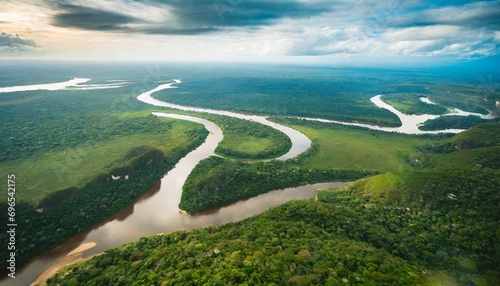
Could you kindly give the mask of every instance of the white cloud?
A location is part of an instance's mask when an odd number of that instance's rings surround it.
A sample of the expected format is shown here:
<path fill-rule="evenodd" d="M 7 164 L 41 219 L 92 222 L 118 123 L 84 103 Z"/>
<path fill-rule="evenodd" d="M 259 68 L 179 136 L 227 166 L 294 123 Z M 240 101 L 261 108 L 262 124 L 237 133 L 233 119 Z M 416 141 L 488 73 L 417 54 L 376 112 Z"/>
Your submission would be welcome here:
<path fill-rule="evenodd" d="M 462 27 L 447 25 L 434 25 L 429 26 L 402 28 L 392 28 L 382 34 L 382 38 L 386 41 L 390 50 L 398 54 L 409 56 L 428 56 L 432 57 L 441 56 L 449 56 L 457 58 L 467 58 L 494 55 L 496 47 L 490 43 L 494 38 L 494 34 L 486 29 L 478 29 L 467 27 Z"/>
<path fill-rule="evenodd" d="M 500 31 L 495 31 L 494 34 L 494 39 L 496 43 L 500 43 Z"/>
<path fill-rule="evenodd" d="M 425 49 L 428 49 L 437 45 L 440 42 L 437 40 L 419 40 L 415 41 L 399 41 L 389 45 L 388 47 L 389 49 L 397 54 L 401 54 L 407 56 L 415 55 Z"/>
<path fill-rule="evenodd" d="M 458 36 L 463 36 L 463 34 L 468 34 L 471 32 L 460 27 L 453 26 L 447 25 L 437 25 L 435 26 L 412 27 L 399 29 L 393 28 L 389 29 L 383 33 L 382 38 L 389 41 L 411 41 L 430 40 L 434 40 L 448 38 L 454 38 Z"/>
<path fill-rule="evenodd" d="M 159 35 L 146 33 L 144 28 L 165 25 L 176 29 L 175 17 L 168 7 L 156 1 L 108 0 L 75 0 L 70 3 L 139 19 L 125 24 L 131 31 L 93 31 L 52 25 L 51 17 L 61 12 L 51 6 L 41 5 L 36 1 L 16 1 L 12 0 L 0 7 L 0 24 L 0 30 L 34 40 L 47 51 L 46 56 L 74 58 L 115 59 L 199 59 L 206 58 L 216 60 L 251 58 L 265 58 L 287 57 L 291 60 L 299 58 L 342 58 L 350 60 L 381 59 L 392 57 L 420 57 L 437 58 L 441 57 L 468 58 L 497 54 L 500 41 L 500 30 L 491 28 L 492 21 L 487 21 L 490 26 L 473 25 L 462 25 L 468 18 L 479 22 L 480 16 L 491 15 L 491 11 L 497 11 L 490 4 L 483 2 L 460 6 L 429 9 L 422 8 L 417 12 L 408 12 L 409 8 L 420 5 L 422 1 L 355 1 L 339 0 L 330 2 L 301 0 L 302 3 L 329 3 L 331 10 L 309 17 L 287 17 L 276 19 L 265 25 L 245 26 L 226 26 L 219 32 L 197 35 Z M 415 24 L 417 20 L 430 23 Z M 31 14 L 35 20 L 30 24 Z M 230 10 L 225 16 L 231 17 Z"/>

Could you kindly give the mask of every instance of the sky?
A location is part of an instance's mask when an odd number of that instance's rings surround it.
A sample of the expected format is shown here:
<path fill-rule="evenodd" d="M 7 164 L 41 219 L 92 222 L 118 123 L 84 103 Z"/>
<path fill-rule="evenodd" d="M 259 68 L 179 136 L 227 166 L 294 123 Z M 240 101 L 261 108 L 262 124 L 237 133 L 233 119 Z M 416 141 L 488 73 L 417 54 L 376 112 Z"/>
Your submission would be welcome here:
<path fill-rule="evenodd" d="M 493 58 L 500 53 L 500 0 L 485 1 L 373 0 L 105 0 L 0 0 L 0 59 L 119 60 L 208 61 L 267 62 L 305 63 L 335 65 L 358 65 L 443 63 Z"/>

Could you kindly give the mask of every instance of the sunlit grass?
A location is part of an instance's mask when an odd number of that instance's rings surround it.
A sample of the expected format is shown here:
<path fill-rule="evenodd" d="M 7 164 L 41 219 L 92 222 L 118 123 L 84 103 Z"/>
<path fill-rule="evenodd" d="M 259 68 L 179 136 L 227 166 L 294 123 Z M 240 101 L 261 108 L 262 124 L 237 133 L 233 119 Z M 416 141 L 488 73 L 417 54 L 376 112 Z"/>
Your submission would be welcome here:
<path fill-rule="evenodd" d="M 0 163 L 0 172 L 5 174 L 12 173 L 16 175 L 16 199 L 21 200 L 38 200 L 50 193 L 72 186 L 82 187 L 87 182 L 101 172 L 121 166 L 126 165 L 124 158 L 130 150 L 142 146 L 149 146 L 160 150 L 166 153 L 175 148 L 187 144 L 189 139 L 184 132 L 188 130 L 202 127 L 194 123 L 182 121 L 176 121 L 168 132 L 161 134 L 153 134 L 147 133 L 124 136 L 116 136 L 103 142 L 90 143 L 85 145 L 60 151 L 53 151 L 35 155 L 26 159 Z M 161 119 L 170 121 L 172 119 Z"/>
<path fill-rule="evenodd" d="M 376 170 L 380 172 L 399 170 L 410 167 L 410 157 L 417 153 L 416 147 L 429 141 L 429 139 L 401 134 L 378 132 L 366 132 L 360 129 L 343 127 L 338 129 L 334 125 L 320 129 L 302 125 L 293 125 L 292 127 L 302 132 L 317 143 L 319 147 L 318 151 L 304 161 L 304 166 L 312 168 L 326 169 L 328 168 Z"/>
<path fill-rule="evenodd" d="M 289 143 L 285 136 L 281 136 L 280 131 L 258 123 L 236 118 L 218 115 L 203 113 L 185 111 L 167 108 L 152 108 L 146 110 L 117 113 L 112 115 L 122 119 L 148 115 L 154 112 L 161 112 L 188 115 L 203 118 L 213 122 L 219 126 L 223 131 L 223 140 L 218 144 L 217 154 L 225 157 L 237 159 L 271 159 L 279 156 L 289 151 L 286 147 Z M 264 137 L 255 136 L 254 133 L 265 133 Z M 242 156 L 234 155 L 238 154 Z"/>
<path fill-rule="evenodd" d="M 259 153 L 273 146 L 273 140 L 266 138 L 259 138 L 252 136 L 240 136 L 240 138 L 231 138 L 231 140 L 227 140 L 221 143 L 219 146 L 224 148 L 231 149 L 245 153 L 250 155 L 254 155 Z"/>
<path fill-rule="evenodd" d="M 383 100 L 391 105 L 398 110 L 406 114 L 431 114 L 440 115 L 446 113 L 447 109 L 443 107 L 436 105 L 428 104 L 421 101 L 418 94 L 398 93 L 388 94 L 383 95 Z"/>

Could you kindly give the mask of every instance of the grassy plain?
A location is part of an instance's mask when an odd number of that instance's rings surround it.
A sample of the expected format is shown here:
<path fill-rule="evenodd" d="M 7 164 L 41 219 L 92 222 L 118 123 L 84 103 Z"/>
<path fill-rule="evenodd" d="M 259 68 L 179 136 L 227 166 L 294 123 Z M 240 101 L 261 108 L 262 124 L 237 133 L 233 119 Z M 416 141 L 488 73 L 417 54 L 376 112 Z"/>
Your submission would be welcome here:
<path fill-rule="evenodd" d="M 142 111 L 130 112 L 115 114 L 119 118 L 127 118 L 137 116 L 145 116 L 155 111 L 180 114 L 184 114 L 204 118 L 215 123 L 222 129 L 224 137 L 215 152 L 219 155 L 230 158 L 237 159 L 270 159 L 278 157 L 286 153 L 292 145 L 289 139 L 285 134 L 272 128 L 258 123 L 231 117 L 202 113 L 189 112 L 172 109 L 150 109 Z"/>
<path fill-rule="evenodd" d="M 487 123 L 478 125 L 467 131 L 459 134 L 445 141 L 431 145 L 427 145 L 422 149 L 430 151 L 422 157 L 422 163 L 424 167 L 449 168 L 456 168 L 457 166 L 463 168 L 489 168 L 498 169 L 500 166 L 500 123 Z M 455 152 L 459 150 L 462 152 Z"/>
<path fill-rule="evenodd" d="M 426 154 L 422 159 L 422 166 L 436 168 L 455 168 L 458 166 L 465 168 L 476 168 L 476 169 L 485 167 L 490 168 L 500 168 L 500 146 L 496 146 L 498 147 L 482 148 L 471 150 L 464 150 L 458 153 L 434 154 Z"/>
<path fill-rule="evenodd" d="M 218 154 L 225 157 L 236 159 L 272 159 L 284 154 L 291 148 L 291 140 L 283 133 L 270 127 L 254 122 L 230 117 L 214 115 L 202 114 L 199 113 L 194 115 L 205 118 L 214 122 L 222 129 L 224 137 L 215 151 Z"/>
<path fill-rule="evenodd" d="M 222 144 L 218 145 L 227 149 L 230 149 L 245 152 L 251 156 L 257 154 L 262 151 L 272 147 L 274 142 L 270 139 L 266 138 L 259 138 L 251 136 L 242 136 L 237 140 L 230 140 L 232 141 L 227 140 Z M 243 139 L 242 137 L 247 137 Z"/>
<path fill-rule="evenodd" d="M 314 153 L 303 161 L 303 166 L 306 167 L 322 169 L 332 168 L 349 169 L 359 169 L 376 170 L 380 172 L 385 172 L 404 169 L 413 166 L 412 159 L 418 155 L 417 147 L 425 143 L 433 142 L 432 137 L 409 135 L 368 130 L 356 127 L 342 126 L 334 124 L 321 123 L 293 120 L 288 120 L 287 125 L 302 132 L 315 142 L 319 147 L 318 151 Z"/>
<path fill-rule="evenodd" d="M 440 115 L 446 113 L 447 109 L 443 107 L 436 105 L 429 104 L 425 103 L 420 100 L 421 95 L 417 94 L 407 93 L 393 93 L 389 94 L 384 94 L 382 99 L 394 107 L 398 110 L 406 114 L 431 114 Z"/>
<path fill-rule="evenodd" d="M 204 128 L 198 124 L 184 121 L 162 118 L 166 122 L 172 122 L 172 127 L 167 132 L 155 134 L 149 133 L 141 133 L 125 136 L 115 136 L 102 142 L 86 144 L 60 151 L 51 151 L 44 153 L 39 153 L 29 158 L 0 163 L 0 173 L 16 173 L 17 185 L 20 191 L 15 195 L 18 200 L 35 202 L 48 194 L 72 186 L 81 187 L 100 172 L 127 165 L 125 157 L 131 150 L 140 146 L 149 146 L 161 150 L 166 154 L 173 149 L 187 144 L 189 139 L 185 132 L 190 130 Z"/>

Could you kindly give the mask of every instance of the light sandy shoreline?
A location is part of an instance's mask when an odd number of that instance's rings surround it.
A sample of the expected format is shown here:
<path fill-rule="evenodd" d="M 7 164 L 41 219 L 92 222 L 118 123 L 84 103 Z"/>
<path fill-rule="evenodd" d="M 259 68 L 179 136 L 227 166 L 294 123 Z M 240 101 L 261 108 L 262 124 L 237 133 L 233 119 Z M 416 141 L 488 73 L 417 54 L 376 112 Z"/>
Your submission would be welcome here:
<path fill-rule="evenodd" d="M 69 253 L 67 256 L 70 256 L 75 254 L 84 252 L 84 251 L 94 247 L 98 244 L 95 242 L 88 242 L 83 244 L 82 244 L 78 247 Z"/>
<path fill-rule="evenodd" d="M 37 277 L 38 278 L 29 285 L 31 286 L 40 285 L 44 285 L 46 280 L 55 274 L 63 267 L 80 261 L 87 260 L 91 258 L 96 255 L 88 257 L 84 259 L 83 256 L 83 252 L 96 246 L 98 244 L 95 242 L 88 242 L 82 244 L 68 254 L 62 259 L 55 263 L 50 265 L 41 275 Z"/>

